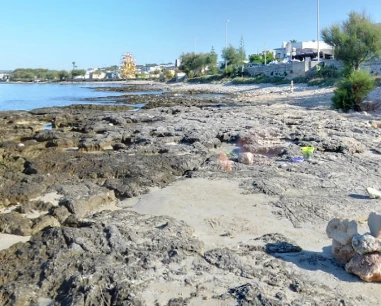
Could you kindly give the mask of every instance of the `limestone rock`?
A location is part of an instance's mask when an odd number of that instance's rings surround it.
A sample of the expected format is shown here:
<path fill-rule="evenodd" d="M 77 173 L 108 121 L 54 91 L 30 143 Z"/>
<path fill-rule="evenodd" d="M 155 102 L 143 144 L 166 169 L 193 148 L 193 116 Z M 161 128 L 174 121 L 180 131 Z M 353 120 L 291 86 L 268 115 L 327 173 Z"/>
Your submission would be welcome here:
<path fill-rule="evenodd" d="M 370 231 L 373 236 L 377 238 L 381 238 L 381 215 L 371 212 L 368 218 L 368 224 Z"/>
<path fill-rule="evenodd" d="M 0 232 L 2 233 L 18 235 L 26 236 L 31 235 L 31 230 L 32 222 L 31 220 L 24 217 L 20 214 L 16 212 L 11 212 L 9 213 L 0 215 Z"/>
<path fill-rule="evenodd" d="M 345 268 L 347 272 L 354 274 L 358 276 L 363 280 L 369 282 L 381 282 L 381 253 L 367 253 L 369 254 L 359 255 L 359 254 L 352 258 L 351 261 L 346 264 Z"/>
<path fill-rule="evenodd" d="M 372 199 L 381 198 L 381 192 L 378 190 L 371 187 L 368 187 L 367 190 L 368 193 L 370 198 Z"/>
<path fill-rule="evenodd" d="M 253 153 L 249 152 L 244 152 L 240 155 L 240 159 L 239 161 L 244 164 L 249 165 L 253 164 L 254 158 L 254 157 Z"/>
<path fill-rule="evenodd" d="M 353 220 L 351 221 L 347 219 L 333 218 L 328 224 L 326 230 L 328 237 L 338 242 L 343 245 L 346 245 L 350 243 L 353 237 L 354 236 L 358 234 L 357 229 L 357 223 Z"/>
<path fill-rule="evenodd" d="M 59 227 L 60 225 L 59 221 L 57 219 L 50 215 L 43 215 L 33 220 L 32 233 L 33 234 L 34 234 L 44 229 L 52 227 Z"/>
<path fill-rule="evenodd" d="M 364 234 L 366 235 L 357 235 L 352 238 L 352 245 L 355 251 L 359 254 L 363 254 L 375 252 L 381 252 L 381 240 L 376 238 L 373 236 L 369 234 Z"/>
<path fill-rule="evenodd" d="M 87 181 L 80 184 L 75 185 L 62 185 L 59 189 L 59 193 L 64 194 L 64 199 L 60 201 L 60 205 L 64 205 L 71 213 L 76 215 L 81 218 L 81 217 L 85 217 L 94 212 L 101 210 L 99 206 L 107 204 L 115 200 L 115 195 L 109 190 L 105 188 L 97 186 L 96 184 Z"/>
<path fill-rule="evenodd" d="M 340 262 L 344 264 L 345 264 L 351 260 L 356 254 L 356 253 L 351 244 L 342 245 L 334 239 L 332 242 L 332 254 L 335 259 Z"/>

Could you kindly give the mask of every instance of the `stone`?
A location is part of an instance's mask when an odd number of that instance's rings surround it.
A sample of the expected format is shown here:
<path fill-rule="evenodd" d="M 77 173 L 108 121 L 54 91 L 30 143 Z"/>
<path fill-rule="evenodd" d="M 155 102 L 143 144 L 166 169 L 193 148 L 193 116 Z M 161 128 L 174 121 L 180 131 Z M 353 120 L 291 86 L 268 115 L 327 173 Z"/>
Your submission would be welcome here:
<path fill-rule="evenodd" d="M 50 215 L 43 215 L 33 220 L 32 233 L 33 234 L 37 233 L 38 232 L 47 228 L 55 227 L 59 227 L 61 225 L 59 221 L 57 219 Z"/>
<path fill-rule="evenodd" d="M 381 238 L 381 215 L 378 214 L 374 212 L 373 212 L 369 214 L 368 220 L 368 224 L 370 231 L 373 236 L 377 238 Z"/>
<path fill-rule="evenodd" d="M 244 164 L 248 165 L 252 165 L 254 161 L 254 157 L 253 153 L 249 152 L 243 152 L 240 156 L 240 157 L 239 161 Z"/>
<path fill-rule="evenodd" d="M 352 245 L 355 251 L 359 254 L 363 254 L 375 252 L 381 252 L 381 240 L 376 238 L 373 236 L 369 234 L 364 234 L 366 235 L 357 235 L 352 238 Z"/>
<path fill-rule="evenodd" d="M 381 198 L 381 192 L 378 190 L 371 187 L 369 187 L 366 189 L 368 193 L 370 198 L 372 199 Z"/>
<path fill-rule="evenodd" d="M 332 254 L 335 259 L 340 262 L 344 264 L 348 262 L 357 254 L 353 248 L 351 244 L 342 245 L 334 239 L 332 242 Z"/>
<path fill-rule="evenodd" d="M 221 153 L 218 158 L 217 163 L 218 161 L 218 164 L 223 171 L 227 172 L 231 172 L 232 170 L 232 168 L 231 163 L 229 159 L 225 153 Z"/>
<path fill-rule="evenodd" d="M 347 272 L 354 274 L 358 276 L 363 280 L 369 282 L 381 282 L 381 253 L 367 253 L 369 254 L 359 255 L 359 254 L 355 256 L 346 264 L 345 268 Z"/>
<path fill-rule="evenodd" d="M 354 236 L 358 234 L 357 229 L 357 225 L 356 221 L 351 221 L 347 219 L 335 218 L 328 223 L 326 230 L 326 232 L 329 238 L 335 240 L 341 244 L 344 245 L 350 244 L 353 237 Z"/>
<path fill-rule="evenodd" d="M 18 235 L 26 236 L 31 235 L 31 231 L 32 221 L 29 219 L 24 217 L 20 214 L 16 212 L 11 212 L 4 214 L 0 215 L 0 232 L 2 233 Z"/>

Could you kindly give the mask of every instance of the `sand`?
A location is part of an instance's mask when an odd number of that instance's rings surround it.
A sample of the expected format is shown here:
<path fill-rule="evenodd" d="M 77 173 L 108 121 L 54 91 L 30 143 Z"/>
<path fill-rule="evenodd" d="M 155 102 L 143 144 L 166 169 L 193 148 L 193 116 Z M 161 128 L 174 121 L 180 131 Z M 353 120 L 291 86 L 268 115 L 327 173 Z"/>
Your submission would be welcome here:
<path fill-rule="evenodd" d="M 200 178 L 192 178 L 190 179 L 181 179 L 163 189 L 154 188 L 147 194 L 134 198 L 127 199 L 121 202 L 120 206 L 141 213 L 155 215 L 167 215 L 179 220 L 183 220 L 194 228 L 194 235 L 202 240 L 205 244 L 205 250 L 221 247 L 237 248 L 240 242 L 248 241 L 264 234 L 275 233 L 280 233 L 293 240 L 303 249 L 304 254 L 310 258 L 311 254 L 315 256 L 326 258 L 327 264 L 303 262 L 303 255 L 298 254 L 284 255 L 283 259 L 288 263 L 290 269 L 302 274 L 308 279 L 315 282 L 327 285 L 347 297 L 367 296 L 368 299 L 373 300 L 376 306 L 379 298 L 379 284 L 362 282 L 355 276 L 349 274 L 343 269 L 329 263 L 332 257 L 330 248 L 331 242 L 325 232 L 326 224 L 314 225 L 303 224 L 302 228 L 295 228 L 290 221 L 284 218 L 279 218 L 271 212 L 275 210 L 269 203 L 276 198 L 262 194 L 244 194 L 244 190 L 239 187 L 238 181 L 226 179 L 211 180 Z M 158 284 L 157 292 L 150 287 L 150 295 L 146 301 L 153 300 L 155 296 L 163 296 L 171 291 L 175 290 L 171 284 Z M 360 225 L 359 232 L 366 232 L 366 225 Z"/>

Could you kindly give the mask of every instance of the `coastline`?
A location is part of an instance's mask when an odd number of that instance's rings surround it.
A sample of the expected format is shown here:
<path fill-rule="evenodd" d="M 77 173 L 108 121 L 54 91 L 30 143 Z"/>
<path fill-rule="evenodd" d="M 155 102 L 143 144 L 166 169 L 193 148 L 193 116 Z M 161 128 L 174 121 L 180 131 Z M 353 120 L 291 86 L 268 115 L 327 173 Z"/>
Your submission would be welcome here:
<path fill-rule="evenodd" d="M 361 222 L 379 201 L 369 199 L 359 181 L 379 189 L 381 150 L 375 140 L 381 138 L 381 132 L 374 123 L 381 119 L 380 112 L 342 113 L 330 110 L 333 88 L 322 88 L 297 85 L 291 94 L 288 85 L 172 84 L 152 83 L 156 86 L 169 86 L 172 96 L 161 95 L 156 106 L 133 113 L 110 108 L 97 109 L 49 110 L 5 113 L 1 119 L 1 157 L 3 181 L 1 191 L 2 206 L 21 205 L 21 209 L 0 222 L 3 231 L 25 234 L 18 239 L 25 241 L 32 232 L 31 241 L 8 248 L 10 233 L 0 236 L 2 267 L 4 274 L 3 292 L 9 293 L 24 285 L 19 278 L 9 279 L 9 271 L 16 269 L 28 285 L 38 285 L 33 275 L 38 275 L 41 262 L 46 266 L 43 288 L 36 289 L 35 295 L 55 297 L 55 284 L 89 279 L 89 287 L 61 286 L 66 294 L 77 297 L 104 294 L 100 289 L 87 290 L 94 282 L 108 288 L 121 284 L 119 298 L 127 298 L 132 294 L 137 301 L 151 305 L 157 300 L 165 306 L 172 299 L 182 297 L 194 305 L 215 305 L 221 302 L 232 305 L 237 301 L 232 292 L 244 286 L 269 300 L 281 303 L 296 304 L 307 300 L 319 304 L 341 300 L 355 305 L 374 304 L 378 299 L 378 284 L 361 283 L 356 276 L 349 274 L 332 258 L 330 241 L 325 232 L 327 222 L 334 217 L 349 218 L 358 221 L 359 231 L 366 232 L 365 226 Z M 293 245 L 293 251 L 271 254 L 264 250 L 271 239 Z M 300 155 L 303 144 L 316 147 L 312 160 L 300 163 L 290 163 L 290 157 Z M 197 98 L 197 94 L 206 92 L 225 93 L 228 97 Z M 248 165 L 241 158 L 241 152 L 254 152 L 254 162 Z M 40 130 L 42 120 L 55 123 L 52 130 Z M 39 217 L 26 220 L 22 213 L 42 212 Z M 53 199 L 39 197 L 53 193 L 60 196 Z M 291 290 L 295 284 L 303 285 L 303 290 Z M 372 95 L 375 100 L 381 90 L 377 89 Z M 29 256 L 15 258 L 15 252 Z M 107 283 L 107 276 L 112 276 L 114 281 Z M 226 156 L 226 162 L 221 162 L 221 155 Z M 148 83 L 132 82 L 138 86 Z M 48 254 L 59 254 L 52 259 Z M 140 99 L 155 99 L 149 96 Z"/>

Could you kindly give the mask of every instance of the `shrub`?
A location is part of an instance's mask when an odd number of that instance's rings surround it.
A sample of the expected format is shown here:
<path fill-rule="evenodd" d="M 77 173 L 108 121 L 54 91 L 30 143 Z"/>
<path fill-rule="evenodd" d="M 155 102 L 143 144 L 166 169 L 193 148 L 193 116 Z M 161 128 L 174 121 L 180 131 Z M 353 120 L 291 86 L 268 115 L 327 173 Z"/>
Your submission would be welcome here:
<path fill-rule="evenodd" d="M 189 79 L 186 81 L 189 83 L 213 83 L 218 82 L 223 80 L 223 75 L 208 75 L 206 76 L 205 76 Z"/>
<path fill-rule="evenodd" d="M 340 81 L 332 99 L 332 104 L 333 108 L 337 109 L 341 109 L 346 112 L 352 109 L 356 111 L 360 111 L 363 100 L 374 87 L 374 78 L 364 71 L 354 71 Z"/>
<path fill-rule="evenodd" d="M 319 70 L 318 71 L 318 75 L 319 77 L 328 78 L 336 78 L 340 77 L 340 73 L 339 69 L 335 66 L 333 65 L 329 65 L 323 64 Z"/>
<path fill-rule="evenodd" d="M 227 67 L 223 69 L 223 75 L 227 77 L 231 77 L 235 76 L 236 72 L 236 70 L 234 66 L 232 65 L 228 65 Z"/>

